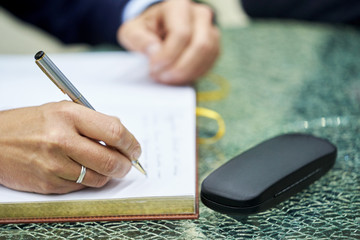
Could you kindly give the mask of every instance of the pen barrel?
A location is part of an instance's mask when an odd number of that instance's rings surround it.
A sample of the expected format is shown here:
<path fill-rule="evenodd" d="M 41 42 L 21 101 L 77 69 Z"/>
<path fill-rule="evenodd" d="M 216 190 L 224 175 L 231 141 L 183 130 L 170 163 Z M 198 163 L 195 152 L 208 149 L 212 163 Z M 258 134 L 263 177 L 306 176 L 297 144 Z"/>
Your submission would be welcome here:
<path fill-rule="evenodd" d="M 67 78 L 57 67 L 45 53 L 43 53 L 43 54 L 40 58 L 36 59 L 36 63 L 40 68 L 53 82 L 60 90 L 66 94 L 75 102 L 85 106 L 91 109 L 95 110 L 91 105 L 74 86 Z"/>

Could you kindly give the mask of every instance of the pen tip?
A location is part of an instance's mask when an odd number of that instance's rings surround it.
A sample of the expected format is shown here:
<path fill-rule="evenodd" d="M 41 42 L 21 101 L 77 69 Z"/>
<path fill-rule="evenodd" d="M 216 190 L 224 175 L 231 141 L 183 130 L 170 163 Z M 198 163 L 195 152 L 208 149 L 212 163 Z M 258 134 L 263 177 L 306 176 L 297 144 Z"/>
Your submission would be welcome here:
<path fill-rule="evenodd" d="M 147 173 L 146 172 L 139 162 L 140 161 L 135 160 L 137 161 L 132 161 L 132 165 L 144 175 L 147 176 Z"/>
<path fill-rule="evenodd" d="M 36 59 L 34 60 L 38 60 L 41 59 L 44 55 L 45 53 L 42 51 L 40 51 L 36 53 L 34 57 Z"/>

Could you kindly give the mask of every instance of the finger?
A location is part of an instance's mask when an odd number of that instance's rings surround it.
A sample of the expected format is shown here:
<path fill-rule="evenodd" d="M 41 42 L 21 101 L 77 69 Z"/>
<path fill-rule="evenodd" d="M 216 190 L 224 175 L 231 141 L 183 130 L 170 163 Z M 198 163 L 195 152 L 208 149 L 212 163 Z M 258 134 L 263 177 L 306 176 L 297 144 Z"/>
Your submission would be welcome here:
<path fill-rule="evenodd" d="M 144 23 L 142 19 L 140 20 L 132 20 L 126 23 L 120 28 L 119 33 L 119 38 L 120 44 L 129 50 L 141 52 L 150 56 L 160 50 L 161 46 L 161 40 L 158 32 L 155 26 L 150 27 L 149 24 Z M 152 24 L 153 25 L 156 23 Z"/>
<path fill-rule="evenodd" d="M 216 60 L 219 53 L 219 38 L 220 40 L 218 29 L 212 25 L 212 12 L 205 6 L 198 6 L 194 11 L 194 16 L 196 16 L 194 20 L 194 35 L 191 43 L 178 60 L 177 62 L 163 72 L 160 73 L 156 76 L 152 76 L 156 79 L 164 83 L 177 84 L 181 84 L 188 83 L 208 71 L 212 67 Z"/>
<path fill-rule="evenodd" d="M 192 24 L 191 3 L 188 1 L 171 1 L 164 3 L 162 11 L 160 12 L 163 22 L 166 33 L 162 49 L 156 54 L 152 56 L 151 61 L 151 72 L 156 72 L 160 71 L 173 63 L 178 58 L 189 43 L 191 39 L 193 31 L 192 28 Z"/>
<path fill-rule="evenodd" d="M 194 80 L 195 80 L 200 77 L 207 73 L 213 66 L 219 54 L 219 51 L 216 52 L 216 53 L 210 56 L 206 59 L 203 62 L 199 68 L 195 70 L 193 74 L 191 73 L 190 72 L 189 77 L 182 77 L 180 75 L 177 82 L 175 78 L 175 83 L 182 84 L 187 83 L 191 83 L 193 79 Z M 191 82 L 187 82 L 187 80 L 189 81 Z"/>
<path fill-rule="evenodd" d="M 111 177 L 108 177 L 100 174 L 96 172 L 89 168 L 87 168 L 86 171 L 85 175 L 81 184 L 85 186 L 98 188 L 103 187 L 107 183 L 110 181 Z M 77 181 L 79 177 L 81 172 L 81 167 L 80 170 L 78 173 L 78 175 L 74 181 L 76 182 Z"/>
<path fill-rule="evenodd" d="M 79 106 L 76 112 L 75 122 L 75 126 L 79 133 L 88 138 L 97 140 L 105 142 L 109 146 L 113 147 L 121 153 L 122 155 L 131 160 L 136 160 L 140 157 L 141 153 L 141 148 L 139 143 L 136 139 L 125 127 L 118 118 L 109 116 L 86 108 L 82 106 Z M 110 151 L 109 147 L 107 150 Z"/>
<path fill-rule="evenodd" d="M 76 184 L 75 182 L 64 179 L 60 177 L 55 174 L 52 174 L 43 179 L 40 178 L 41 174 L 39 174 L 38 178 L 34 178 L 37 180 L 32 179 L 29 180 L 30 182 L 33 186 L 33 191 L 38 193 L 45 194 L 62 194 L 80 190 L 84 188 L 85 188 L 85 186 L 80 184 Z M 17 190 L 21 190 L 23 189 L 19 189 Z"/>
<path fill-rule="evenodd" d="M 67 164 L 64 165 L 60 172 L 58 172 L 58 176 L 63 179 L 71 181 L 76 183 L 81 173 L 82 168 L 80 164 L 75 162 L 71 159 L 68 159 Z M 82 181 L 81 184 L 85 186 L 98 188 L 104 186 L 111 178 L 98 173 L 94 171 L 88 167 L 86 167 L 86 171 L 85 176 Z"/>
<path fill-rule="evenodd" d="M 75 170 L 68 172 L 66 176 L 62 175 L 64 179 L 75 180 L 75 177 L 78 176 L 81 170 L 81 165 L 86 167 L 88 171 L 89 178 L 84 178 L 84 184 L 88 186 L 92 186 L 96 187 L 101 186 L 106 183 L 109 177 L 123 178 L 129 171 L 131 167 L 131 163 L 129 159 L 117 150 L 108 146 L 104 146 L 97 142 L 82 136 L 74 136 L 72 140 L 77 143 L 76 146 L 67 146 L 66 150 L 65 150 L 69 158 L 73 159 L 80 167 L 72 165 L 72 166 L 67 167 Z"/>
<path fill-rule="evenodd" d="M 67 180 L 61 178 L 57 178 L 57 179 L 51 182 L 47 182 L 45 183 L 43 182 L 38 184 L 36 192 L 38 193 L 47 194 L 63 194 L 80 190 L 85 188 L 86 186 Z"/>
<path fill-rule="evenodd" d="M 182 85 L 191 84 L 200 77 L 207 73 L 211 68 L 214 64 L 217 58 L 217 55 L 213 55 L 215 56 L 210 56 L 202 61 L 200 66 L 192 71 L 186 67 L 186 63 L 183 71 L 182 68 L 181 66 L 173 66 L 173 69 L 170 69 L 166 72 L 160 75 L 151 75 L 152 78 L 163 83 L 163 84 L 176 85 Z"/>

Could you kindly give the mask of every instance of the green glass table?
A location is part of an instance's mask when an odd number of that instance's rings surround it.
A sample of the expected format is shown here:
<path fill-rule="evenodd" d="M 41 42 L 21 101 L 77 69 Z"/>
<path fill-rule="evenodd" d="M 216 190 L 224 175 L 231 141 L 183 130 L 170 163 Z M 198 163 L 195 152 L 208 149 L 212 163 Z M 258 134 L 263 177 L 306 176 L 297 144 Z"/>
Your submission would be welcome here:
<path fill-rule="evenodd" d="M 305 132 L 329 139 L 338 147 L 338 155 L 335 165 L 327 174 L 304 190 L 287 200 L 264 212 L 247 216 L 228 216 L 213 211 L 200 203 L 200 218 L 195 220 L 64 223 L 40 224 L 9 224 L 0 226 L 0 239 L 172 239 L 360 239 L 360 67 L 358 63 L 360 56 L 360 34 L 357 29 L 344 26 L 332 26 L 294 22 L 258 21 L 244 28 L 223 29 L 222 48 L 223 53 L 212 72 L 222 77 L 230 87 L 228 94 L 221 99 L 214 101 L 200 101 L 199 106 L 217 111 L 224 118 L 227 130 L 225 136 L 214 144 L 203 144 L 198 147 L 199 175 L 199 184 L 211 172 L 225 162 L 254 145 L 273 136 L 288 132 Z M 214 122 L 200 117 L 197 124 L 200 137 L 212 136 L 218 127 Z M 196 85 L 197 91 L 209 91 L 218 87 L 206 77 Z"/>

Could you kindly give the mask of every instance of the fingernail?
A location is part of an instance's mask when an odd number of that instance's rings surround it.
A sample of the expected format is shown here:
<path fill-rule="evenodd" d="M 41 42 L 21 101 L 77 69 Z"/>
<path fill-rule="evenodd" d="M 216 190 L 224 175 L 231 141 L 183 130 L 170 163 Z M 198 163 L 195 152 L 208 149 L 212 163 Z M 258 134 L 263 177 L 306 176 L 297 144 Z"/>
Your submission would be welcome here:
<path fill-rule="evenodd" d="M 159 50 L 160 52 L 161 46 L 162 45 L 158 43 L 154 43 L 150 45 L 146 48 L 146 54 L 149 56 L 156 54 Z"/>
<path fill-rule="evenodd" d="M 140 158 L 141 154 L 141 148 L 140 147 L 136 147 L 134 150 L 133 154 L 132 155 L 132 160 L 138 160 Z"/>

